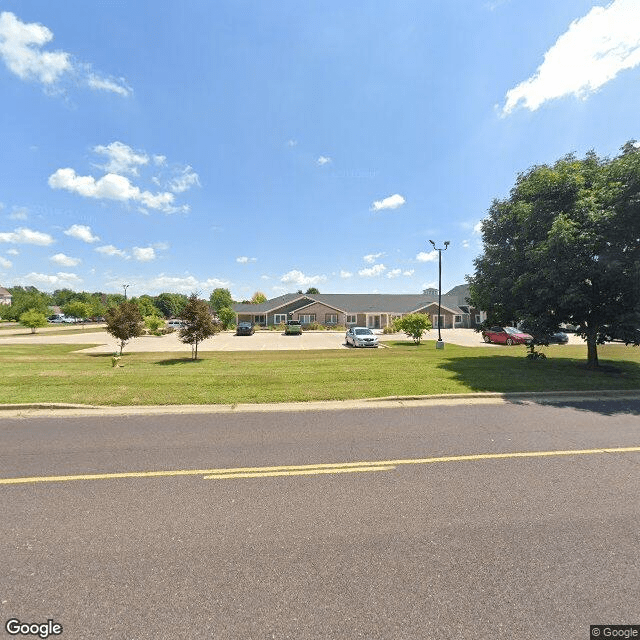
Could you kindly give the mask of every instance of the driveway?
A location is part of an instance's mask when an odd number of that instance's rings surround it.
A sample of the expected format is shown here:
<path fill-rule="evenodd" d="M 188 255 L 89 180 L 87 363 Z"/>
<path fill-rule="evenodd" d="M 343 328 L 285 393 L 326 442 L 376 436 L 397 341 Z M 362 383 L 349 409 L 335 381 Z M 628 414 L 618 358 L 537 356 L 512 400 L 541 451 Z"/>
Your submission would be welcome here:
<path fill-rule="evenodd" d="M 276 331 L 258 331 L 250 336 L 237 336 L 232 332 L 222 332 L 198 345 L 199 351 L 247 351 L 347 349 L 344 332 L 318 331 L 305 332 L 300 336 L 288 336 Z M 85 333 L 76 333 L 77 329 L 55 330 L 39 329 L 35 335 L 22 328 L 4 330 L 0 332 L 0 346 L 4 344 L 77 344 L 98 345 L 81 350 L 87 353 L 113 353 L 119 350 L 117 341 L 105 331 Z M 190 351 L 190 346 L 180 343 L 177 332 L 163 336 L 145 336 L 131 340 L 124 349 L 128 352 L 163 352 Z M 485 344 L 480 334 L 470 329 L 442 329 L 441 333 L 443 342 L 462 346 L 490 348 L 508 348 L 501 345 Z M 405 334 L 384 334 L 380 333 L 378 337 L 383 347 L 385 343 L 397 341 L 411 341 Z M 426 340 L 437 340 L 437 330 L 430 330 L 425 336 Z M 570 335 L 570 344 L 584 344 L 582 339 L 574 335 Z"/>

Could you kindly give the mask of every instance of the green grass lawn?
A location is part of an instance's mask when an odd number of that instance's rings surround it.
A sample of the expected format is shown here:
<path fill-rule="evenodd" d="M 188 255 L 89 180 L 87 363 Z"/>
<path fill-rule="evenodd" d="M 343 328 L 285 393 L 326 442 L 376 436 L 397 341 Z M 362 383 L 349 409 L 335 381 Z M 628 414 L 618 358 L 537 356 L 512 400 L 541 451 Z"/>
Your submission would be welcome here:
<path fill-rule="evenodd" d="M 448 344 L 443 351 L 436 350 L 434 341 L 426 341 L 419 348 L 410 343 L 391 343 L 387 349 L 367 350 L 238 352 L 206 352 L 195 362 L 177 353 L 125 353 L 118 367 L 112 368 L 110 355 L 72 353 L 89 345 L 7 345 L 0 348 L 0 403 L 57 402 L 106 405 L 153 404 L 198 404 L 326 400 L 407 395 L 452 394 L 487 391 L 504 392 L 565 390 L 640 389 L 640 349 L 621 345 L 608 345 L 599 348 L 601 371 L 591 371 L 585 368 L 586 346 L 553 346 L 545 349 L 549 359 L 542 361 L 526 361 L 524 347 L 502 348 L 469 348 Z"/>

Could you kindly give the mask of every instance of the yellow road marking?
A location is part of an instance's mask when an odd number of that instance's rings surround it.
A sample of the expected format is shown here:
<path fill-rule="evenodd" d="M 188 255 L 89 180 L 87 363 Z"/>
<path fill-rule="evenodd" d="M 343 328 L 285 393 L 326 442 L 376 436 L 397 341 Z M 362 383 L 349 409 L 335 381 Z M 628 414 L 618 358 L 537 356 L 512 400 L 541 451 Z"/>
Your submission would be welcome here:
<path fill-rule="evenodd" d="M 313 475 L 362 472 L 383 471 L 392 470 L 396 468 L 395 466 L 383 466 L 377 465 L 375 466 L 363 466 L 346 468 L 344 467 L 305 469 L 286 471 L 251 472 L 241 473 L 222 473 L 204 476 L 204 480 L 213 479 L 227 479 L 250 478 L 290 476 Z"/>
<path fill-rule="evenodd" d="M 103 480 L 129 478 L 141 478 L 191 476 L 199 475 L 206 476 L 227 476 L 242 474 L 252 474 L 245 477 L 260 477 L 255 474 L 272 474 L 279 472 L 319 471 L 325 469 L 332 473 L 345 469 L 379 468 L 450 462 L 474 461 L 498 459 L 549 457 L 589 455 L 612 453 L 640 453 L 640 446 L 632 447 L 602 448 L 575 450 L 539 451 L 525 452 L 492 453 L 446 456 L 422 458 L 370 461 L 297 465 L 188 470 L 140 471 L 93 474 L 23 477 L 11 478 L 0 478 L 0 485 L 58 482 L 84 480 Z M 304 475 L 291 473 L 288 475 Z"/>

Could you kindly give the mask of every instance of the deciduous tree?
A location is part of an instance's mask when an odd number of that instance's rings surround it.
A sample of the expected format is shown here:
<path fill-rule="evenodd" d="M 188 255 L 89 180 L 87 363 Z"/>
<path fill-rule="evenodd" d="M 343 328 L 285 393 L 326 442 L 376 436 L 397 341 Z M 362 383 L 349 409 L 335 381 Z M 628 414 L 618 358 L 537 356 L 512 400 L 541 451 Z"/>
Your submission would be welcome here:
<path fill-rule="evenodd" d="M 124 301 L 118 306 L 109 308 L 105 313 L 105 318 L 107 325 L 106 331 L 120 341 L 120 354 L 122 355 L 123 349 L 127 342 L 133 338 L 141 336 L 144 332 L 144 322 L 137 305 L 131 301 Z"/>
<path fill-rule="evenodd" d="M 21 325 L 31 328 L 31 333 L 36 333 L 36 328 L 47 326 L 47 319 L 44 313 L 41 312 L 34 309 L 30 309 L 27 311 L 22 313 L 19 318 L 19 321 Z"/>
<path fill-rule="evenodd" d="M 202 341 L 220 331 L 220 324 L 214 320 L 211 308 L 207 302 L 198 298 L 197 294 L 193 293 L 189 298 L 187 304 L 183 310 L 181 316 L 184 326 L 179 331 L 180 340 L 184 343 L 192 345 L 192 359 L 197 360 L 198 344 Z"/>
<path fill-rule="evenodd" d="M 428 315 L 420 313 L 414 313 L 412 314 L 408 314 L 400 318 L 396 318 L 393 322 L 393 325 L 396 330 L 403 332 L 413 339 L 416 344 L 420 344 L 424 332 L 432 328 L 432 325 Z"/>
<path fill-rule="evenodd" d="M 598 367 L 597 346 L 615 334 L 629 337 L 629 341 L 638 344 L 638 333 L 630 330 L 640 325 L 640 150 L 631 142 L 624 146 L 620 155 L 613 159 L 601 159 L 591 152 L 582 160 L 570 155 L 553 164 L 537 166 L 519 175 L 508 199 L 494 201 L 482 226 L 484 252 L 475 262 L 475 275 L 469 279 L 472 305 L 487 312 L 487 323 L 498 324 L 523 322 L 535 332 L 542 333 L 557 329 L 562 322 L 576 325 L 578 334 L 586 339 L 588 366 Z"/>
<path fill-rule="evenodd" d="M 215 288 L 211 294 L 210 299 L 211 306 L 216 313 L 224 307 L 231 307 L 233 304 L 233 300 L 229 289 L 223 288 Z"/>

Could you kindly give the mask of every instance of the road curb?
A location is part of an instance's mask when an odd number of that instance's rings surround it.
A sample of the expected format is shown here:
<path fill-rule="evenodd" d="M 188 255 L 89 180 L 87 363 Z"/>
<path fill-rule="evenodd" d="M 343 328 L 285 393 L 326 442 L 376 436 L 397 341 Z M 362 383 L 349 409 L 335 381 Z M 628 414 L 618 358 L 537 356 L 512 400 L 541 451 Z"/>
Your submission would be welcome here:
<path fill-rule="evenodd" d="M 420 396 L 393 396 L 352 400 L 299 402 L 265 404 L 157 405 L 107 406 L 60 403 L 32 403 L 0 405 L 0 417 L 33 417 L 115 415 L 209 414 L 232 413 L 327 411 L 401 407 L 406 408 L 424 406 L 471 404 L 497 404 L 534 402 L 552 404 L 570 401 L 579 402 L 598 400 L 640 400 L 640 390 L 599 390 L 595 391 L 569 391 L 504 393 L 488 392 L 457 394 L 444 394 Z"/>

